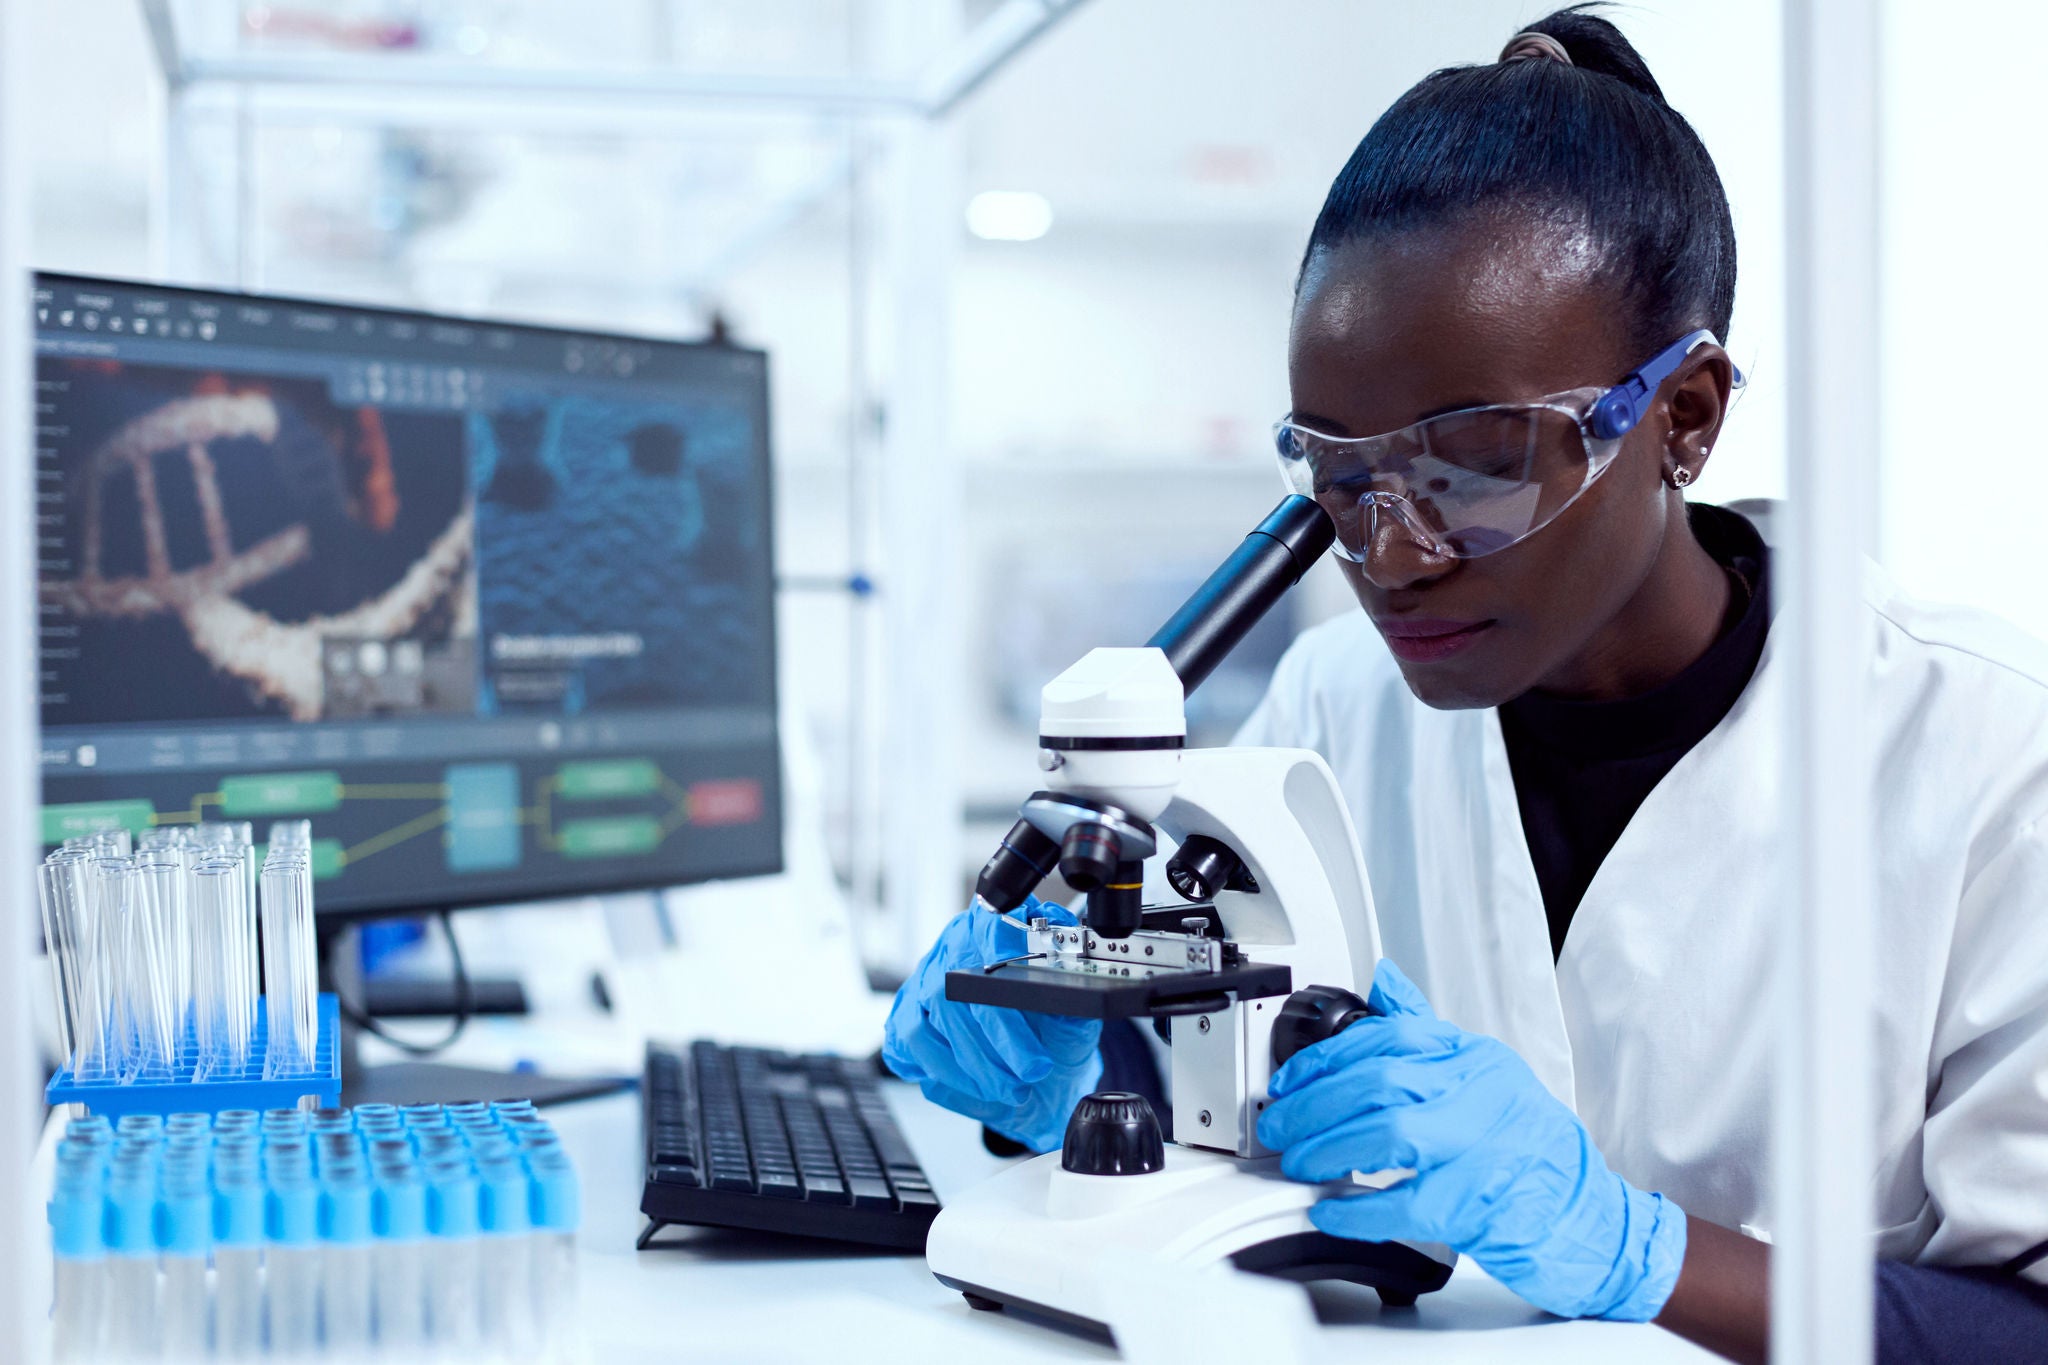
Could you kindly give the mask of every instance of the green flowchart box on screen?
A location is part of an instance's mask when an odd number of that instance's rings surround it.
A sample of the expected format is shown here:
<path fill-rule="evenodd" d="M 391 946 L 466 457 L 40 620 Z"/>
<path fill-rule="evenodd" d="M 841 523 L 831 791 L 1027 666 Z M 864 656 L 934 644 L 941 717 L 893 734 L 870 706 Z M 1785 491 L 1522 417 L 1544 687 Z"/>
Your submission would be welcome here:
<path fill-rule="evenodd" d="M 272 816 L 299 815 L 330 811 L 339 807 L 343 798 L 341 776 L 333 770 L 234 776 L 224 779 L 221 785 L 222 808 L 227 817 L 239 819 Z"/>

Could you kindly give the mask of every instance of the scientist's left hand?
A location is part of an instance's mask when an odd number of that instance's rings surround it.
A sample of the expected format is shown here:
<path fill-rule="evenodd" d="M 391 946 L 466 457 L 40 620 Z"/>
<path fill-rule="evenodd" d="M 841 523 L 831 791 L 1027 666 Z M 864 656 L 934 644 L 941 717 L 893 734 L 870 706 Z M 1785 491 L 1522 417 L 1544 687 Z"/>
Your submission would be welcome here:
<path fill-rule="evenodd" d="M 1368 1003 L 1374 1014 L 1293 1056 L 1274 1076 L 1257 1132 L 1266 1145 L 1282 1152 L 1283 1173 L 1306 1182 L 1346 1181 L 1353 1173 L 1412 1167 L 1418 1174 L 1388 1189 L 1322 1200 L 1309 1213 L 1314 1225 L 1332 1235 L 1364 1240 L 1440 1242 L 1470 1257 L 1531 1304 L 1559 1315 L 1645 1321 L 1658 1315 L 1676 1284 L 1686 1245 L 1685 1215 L 1673 1201 L 1634 1188 L 1611 1171 L 1576 1116 L 1545 1089 L 1519 1055 L 1495 1038 L 1472 1034 L 1438 1019 L 1418 988 L 1389 960 L 1380 961 Z"/>

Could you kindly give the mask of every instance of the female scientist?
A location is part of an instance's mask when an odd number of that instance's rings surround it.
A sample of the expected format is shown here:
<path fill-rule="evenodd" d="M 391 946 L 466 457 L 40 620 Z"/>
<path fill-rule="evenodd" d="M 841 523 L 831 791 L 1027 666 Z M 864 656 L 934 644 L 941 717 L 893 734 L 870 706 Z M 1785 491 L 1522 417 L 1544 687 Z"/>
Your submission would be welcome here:
<path fill-rule="evenodd" d="M 1773 639 L 1802 623 L 1772 617 L 1768 516 L 1684 501 L 1710 457 L 1739 378 L 1724 349 L 1737 275 L 1731 216 L 1711 158 L 1619 31 L 1600 18 L 1566 9 L 1517 36 L 1496 64 L 1432 74 L 1380 117 L 1336 180 L 1312 232 L 1297 289 L 1289 353 L 1293 411 L 1278 429 L 1282 465 L 1338 522 L 1337 554 L 1365 613 L 1311 630 L 1289 652 L 1239 742 L 1317 749 L 1336 771 L 1361 836 L 1388 958 L 1373 981 L 1375 1017 L 1299 1054 L 1275 1076 L 1259 1132 L 1291 1177 L 1317 1182 L 1399 1165 L 1419 1171 L 1405 1184 L 1317 1204 L 1314 1223 L 1335 1236 L 1446 1242 L 1535 1305 L 1563 1315 L 1656 1321 L 1730 1356 L 1761 1359 L 1768 1343 L 1768 1113 L 1778 1039 L 1757 995 L 1770 976 L 1792 831 L 1772 814 L 1782 745 Z M 1879 1341 L 1885 1359 L 2048 1359 L 2048 728 L 2048 649 L 1981 615 L 1911 601 L 1872 568 L 1863 597 L 1877 801 L 1878 1168 Z M 1103 1073 L 1099 1025 L 947 1003 L 943 971 L 1021 952 L 1021 935 L 989 913 L 953 920 L 891 1012 L 887 1061 L 933 1098 L 1035 1148 L 1056 1148 L 1066 1115 Z"/>

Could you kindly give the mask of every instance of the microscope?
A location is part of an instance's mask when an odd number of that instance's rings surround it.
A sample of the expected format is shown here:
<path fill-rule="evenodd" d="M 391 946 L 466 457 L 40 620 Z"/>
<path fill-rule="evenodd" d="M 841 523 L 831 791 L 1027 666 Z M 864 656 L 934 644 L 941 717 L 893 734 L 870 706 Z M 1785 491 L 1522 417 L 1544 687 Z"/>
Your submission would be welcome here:
<path fill-rule="evenodd" d="M 1039 766 L 1048 774 L 977 879 L 977 913 L 1012 914 L 1054 870 L 1087 899 L 1077 927 L 1030 918 L 1024 956 L 946 977 L 949 1000 L 1088 1018 L 1150 1018 L 1170 1043 L 1171 1133 L 1141 1095 L 1098 1091 L 1079 1102 L 1059 1150 L 1021 1163 L 950 1200 L 929 1231 L 926 1258 L 936 1277 L 980 1309 L 1012 1307 L 1084 1328 L 1107 1330 L 1120 1266 L 1137 1258 L 1204 1269 L 1221 1263 L 1299 1281 L 1338 1279 L 1372 1287 L 1387 1305 L 1403 1306 L 1447 1283 L 1455 1257 L 1446 1247 L 1343 1240 L 1315 1230 L 1306 1213 L 1317 1199 L 1391 1185 L 1412 1171 L 1361 1172 L 1333 1186 L 1291 1182 L 1256 1136 L 1272 1073 L 1292 1054 L 1361 1018 L 1380 948 L 1372 897 L 1350 817 L 1329 766 L 1313 751 L 1245 748 L 1186 750 L 1185 698 L 1333 542 L 1333 524 L 1313 500 L 1290 495 L 1142 648 L 1097 648 L 1043 688 Z M 1145 865 L 1162 853 L 1175 904 L 1145 905 Z"/>

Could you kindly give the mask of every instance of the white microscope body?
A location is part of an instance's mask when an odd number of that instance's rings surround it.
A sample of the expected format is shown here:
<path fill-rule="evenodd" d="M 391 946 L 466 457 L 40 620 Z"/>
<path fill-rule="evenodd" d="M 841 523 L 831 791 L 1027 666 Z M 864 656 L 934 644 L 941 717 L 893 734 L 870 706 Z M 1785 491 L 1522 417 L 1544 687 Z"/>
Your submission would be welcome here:
<path fill-rule="evenodd" d="M 1222 1262 L 1296 1279 L 1342 1278 L 1371 1285 L 1396 1304 L 1443 1285 L 1452 1258 L 1446 1250 L 1346 1241 L 1317 1232 L 1306 1212 L 1320 1198 L 1399 1178 L 1360 1176 L 1335 1188 L 1291 1182 L 1256 1135 L 1274 1064 L 1274 1024 L 1294 1030 L 1309 986 L 1366 995 L 1381 950 L 1372 899 L 1354 829 L 1330 769 L 1313 751 L 1250 748 L 1184 751 L 1170 741 L 1185 734 L 1183 685 L 1163 651 L 1153 648 L 1096 650 L 1045 688 L 1040 727 L 1048 785 L 1023 806 L 1024 820 L 1069 853 L 1089 843 L 1074 827 L 1097 819 L 1122 836 L 1119 876 L 1090 894 L 1090 914 L 1079 928 L 1031 922 L 1028 958 L 948 979 L 951 997 L 1066 1013 L 1165 1017 L 1171 1026 L 1171 1133 L 1155 1169 L 1119 1174 L 1081 1173 L 1071 1124 L 1068 1149 L 1028 1160 L 951 1199 L 930 1230 L 926 1254 L 934 1275 L 981 1307 L 1015 1306 L 1067 1321 L 1106 1325 L 1118 1282 L 1114 1266 L 1135 1256 L 1201 1267 Z M 1095 910 L 1115 891 L 1131 896 L 1132 867 L 1155 831 L 1179 848 L 1168 875 L 1187 901 L 1146 911 L 1137 929 L 1098 933 Z"/>

